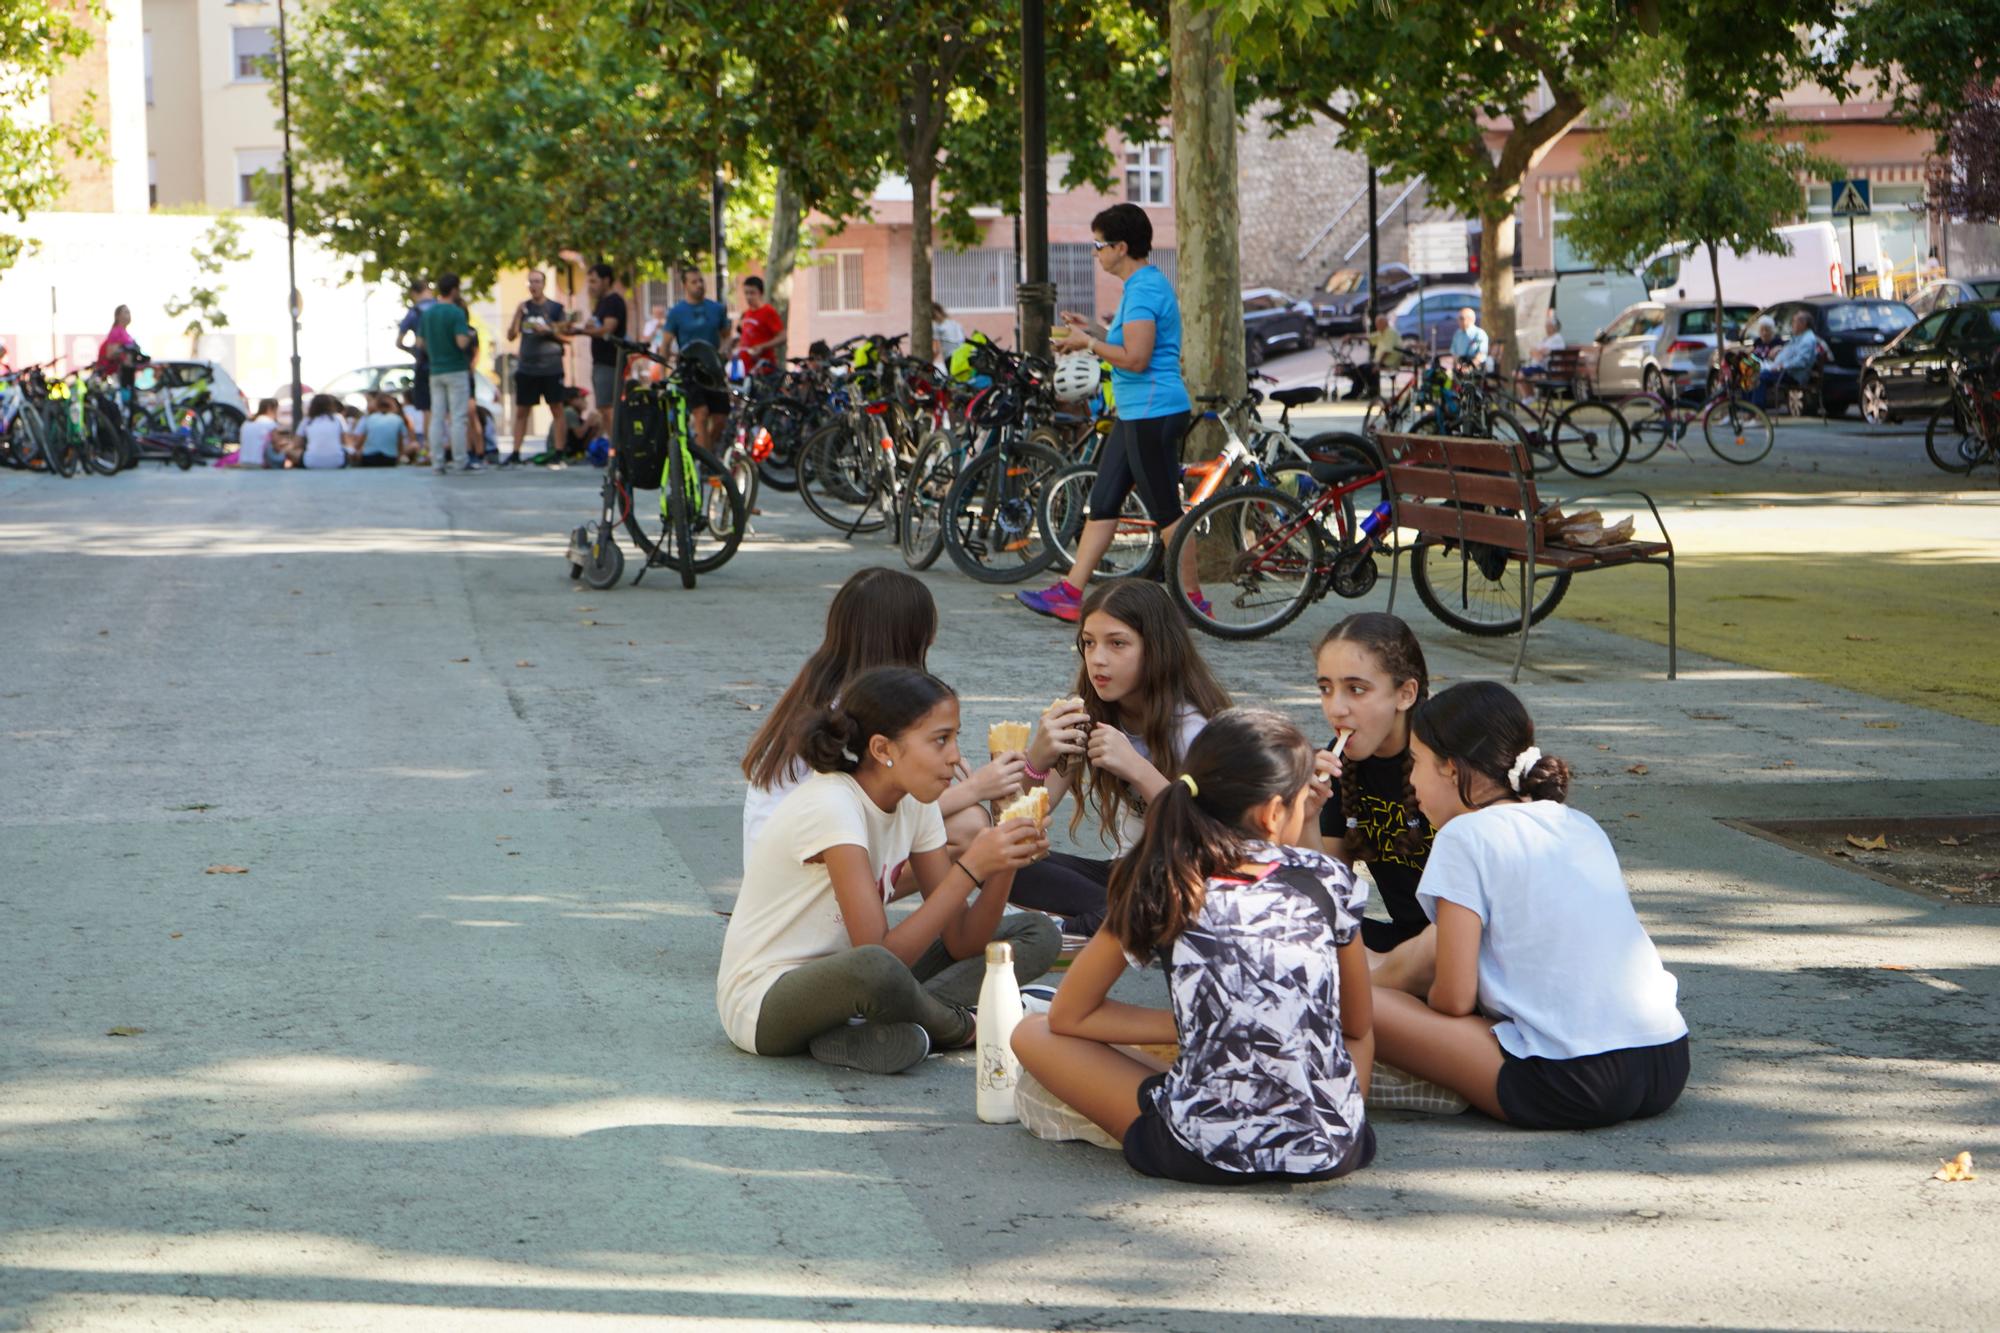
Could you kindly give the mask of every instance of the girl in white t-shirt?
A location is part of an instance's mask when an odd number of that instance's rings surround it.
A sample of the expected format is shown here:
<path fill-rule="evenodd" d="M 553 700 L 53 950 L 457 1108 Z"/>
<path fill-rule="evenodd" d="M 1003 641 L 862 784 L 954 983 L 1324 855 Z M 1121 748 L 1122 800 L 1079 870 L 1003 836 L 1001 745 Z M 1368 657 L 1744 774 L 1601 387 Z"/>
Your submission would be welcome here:
<path fill-rule="evenodd" d="M 925 583 L 905 571 L 871 566 L 851 575 L 836 593 L 828 609 L 824 637 L 748 745 L 741 767 L 747 782 L 743 815 L 743 861 L 747 868 L 754 841 L 782 799 L 811 774 L 799 751 L 798 731 L 809 716 L 833 702 L 846 679 L 874 666 L 894 665 L 923 669 L 938 625 L 936 605 Z M 977 770 L 966 769 L 938 801 L 950 849 L 960 850 L 992 822 L 981 802 L 1011 799 L 1026 788 L 1022 755 L 1001 755 Z M 898 887 L 898 896 L 915 888 L 905 875 Z"/>
<path fill-rule="evenodd" d="M 301 456 L 303 466 L 308 469 L 332 469 L 347 466 L 349 437 L 340 401 L 330 394 L 318 394 L 311 400 L 300 436 L 303 446 Z"/>
<path fill-rule="evenodd" d="M 1024 1067 L 1043 1087 L 1120 1140 L 1127 1162 L 1144 1174 L 1202 1184 L 1331 1179 L 1367 1165 L 1375 1146 L 1363 1105 L 1371 1066 L 1370 970 L 1359 927 L 1366 894 L 1339 860 L 1296 845 L 1325 792 L 1312 781 L 1314 749 L 1296 726 L 1269 710 L 1233 709 L 1214 718 L 1189 749 L 1183 773 L 1153 798 L 1140 840 L 1112 874 L 1110 916 L 1073 964 L 1046 1015 L 1025 1018 L 1012 1039 Z M 1127 968 L 1159 958 L 1168 973 L 1170 1011 L 1116 1002 L 1108 994 Z M 1180 1048 L 1170 1069 L 1120 1046 L 1170 1043 Z"/>
<path fill-rule="evenodd" d="M 1614 851 L 1596 822 L 1565 804 L 1571 770 L 1535 746 L 1532 720 L 1516 695 L 1496 682 L 1470 682 L 1449 688 L 1418 707 L 1412 721 L 1412 782 L 1421 808 L 1437 831 L 1417 893 L 1435 923 L 1429 1001 L 1395 990 L 1375 994 L 1378 1058 L 1456 1091 L 1489 1115 L 1524 1128 L 1581 1129 L 1657 1115 L 1675 1103 L 1689 1076 L 1688 1028 L 1677 1008 L 1677 988 L 1636 914 Z"/>
<path fill-rule="evenodd" d="M 958 773 L 959 701 L 944 683 L 913 667 L 879 667 L 844 683 L 839 704 L 814 714 L 801 733 L 800 753 L 814 772 L 783 799 L 754 842 L 724 941 L 717 982 L 717 1008 L 730 1041 L 751 1054 L 792 1055 L 807 1051 L 822 1062 L 879 1073 L 901 1072 L 938 1050 L 967 1044 L 975 1034 L 973 1014 L 990 941 L 1011 943 L 1017 979 L 1030 982 L 1054 963 L 1062 944 L 1054 924 L 1036 912 L 1004 914 L 1014 873 L 1046 852 L 1046 835 L 1032 818 L 984 829 L 957 856 L 948 851 L 937 803 Z M 907 858 L 924 902 L 892 925 L 885 914 L 884 871 Z"/>
<path fill-rule="evenodd" d="M 1026 755 L 1026 779 L 1046 787 L 1052 807 L 1068 795 L 1074 796 L 1070 827 L 1074 837 L 1089 809 L 1098 816 L 1100 842 L 1116 856 L 1137 841 L 1146 805 L 1169 783 L 1206 720 L 1231 705 L 1191 638 L 1185 620 L 1163 587 L 1145 580 L 1121 579 L 1095 584 L 1080 607 L 1075 645 L 1081 661 L 1072 697 L 1057 701 L 1042 714 Z M 1104 919 L 1106 892 L 1114 861 L 1057 853 L 1017 878 L 1013 901 L 1060 915 L 1069 934 L 1092 935 Z"/>

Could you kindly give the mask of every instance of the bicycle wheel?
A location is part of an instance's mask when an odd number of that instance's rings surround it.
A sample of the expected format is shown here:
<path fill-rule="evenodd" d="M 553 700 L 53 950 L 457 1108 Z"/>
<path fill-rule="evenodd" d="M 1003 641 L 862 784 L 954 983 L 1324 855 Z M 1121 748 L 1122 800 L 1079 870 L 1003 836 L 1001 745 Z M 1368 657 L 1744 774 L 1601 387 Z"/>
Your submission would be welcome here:
<path fill-rule="evenodd" d="M 863 439 L 843 420 L 822 428 L 806 441 L 801 454 L 798 476 L 800 494 L 808 509 L 825 523 L 848 536 L 879 531 L 886 523 L 878 492 L 876 447 Z"/>
<path fill-rule="evenodd" d="M 1443 623 L 1468 635 L 1491 638 L 1516 633 L 1521 627 L 1521 582 L 1525 565 L 1497 548 L 1478 543 L 1461 544 L 1449 539 L 1424 535 L 1411 548 L 1411 578 L 1420 601 Z M 1535 581 L 1529 622 L 1540 623 L 1562 601 L 1572 579 L 1569 571 Z"/>
<path fill-rule="evenodd" d="M 1023 440 L 1003 441 L 970 462 L 955 481 L 944 505 L 945 549 L 960 570 L 976 580 L 989 583 L 1014 583 L 1044 571 L 1056 558 L 1056 549 L 1041 536 L 1038 514 L 1043 486 L 1063 467 L 1065 460 L 1048 448 Z"/>
<path fill-rule="evenodd" d="M 1724 397 L 1711 402 L 1704 410 L 1701 418 L 1704 435 L 1712 451 L 1725 462 L 1748 465 L 1764 458 L 1773 446 L 1775 434 L 1771 419 L 1761 408 L 1733 397 Z"/>
<path fill-rule="evenodd" d="M 1559 464 L 1574 475 L 1589 478 L 1603 477 L 1616 469 L 1626 458 L 1630 445 L 1630 437 L 1625 421 L 1616 407 L 1602 400 L 1580 400 L 1565 408 L 1556 418 L 1550 429 L 1549 444 Z"/>
<path fill-rule="evenodd" d="M 1496 409 L 1488 412 L 1486 424 L 1486 437 L 1503 443 L 1519 444 L 1525 448 L 1532 473 L 1538 475 L 1554 471 L 1559 461 L 1548 443 L 1512 413 Z"/>
<path fill-rule="evenodd" d="M 86 411 L 86 433 L 83 452 L 84 461 L 89 470 L 99 475 L 113 475 L 126 465 L 125 432 L 102 402 L 91 402 Z"/>
<path fill-rule="evenodd" d="M 804 409 L 789 400 L 780 399 L 767 404 L 756 424 L 769 433 L 772 441 L 771 453 L 757 466 L 762 482 L 784 492 L 792 492 L 798 488 L 797 454 L 806 435 Z"/>
<path fill-rule="evenodd" d="M 1648 461 L 1668 443 L 1676 439 L 1676 426 L 1665 399 L 1655 393 L 1640 393 L 1619 399 L 1616 406 L 1625 423 L 1629 441 L 1625 462 L 1636 463 Z"/>
<path fill-rule="evenodd" d="M 961 442 L 949 430 L 933 430 L 919 449 L 909 477 L 899 515 L 899 546 L 907 567 L 919 571 L 930 568 L 944 549 L 943 507 L 957 473 L 962 451 Z"/>
<path fill-rule="evenodd" d="M 696 462 L 696 502 L 685 511 L 689 514 L 689 545 L 694 553 L 694 573 L 710 573 L 727 563 L 739 547 L 747 525 L 747 509 L 727 467 L 709 451 L 690 445 L 690 453 Z M 663 485 L 657 505 L 649 497 L 634 505 L 620 480 L 620 496 L 625 527 L 650 568 L 680 568 L 679 545 L 671 537 L 673 525 L 668 490 Z M 671 485 L 671 465 L 662 482 Z M 711 516 L 720 513 L 723 521 L 718 525 Z"/>
<path fill-rule="evenodd" d="M 69 478 L 77 471 L 80 450 L 76 446 L 67 403 L 53 402 L 44 418 L 42 440 L 44 459 L 49 471 L 60 477 Z"/>
<path fill-rule="evenodd" d="M 1949 474 L 1961 475 L 1970 473 L 1984 452 L 1957 404 L 1953 401 L 1938 409 L 1927 424 L 1925 437 L 1926 451 L 1934 465 Z"/>
<path fill-rule="evenodd" d="M 1221 639 L 1242 640 L 1269 635 L 1295 620 L 1319 594 L 1327 540 L 1307 508 L 1287 493 L 1271 487 L 1247 486 L 1224 490 L 1190 511 L 1177 527 L 1167 552 L 1166 583 L 1177 604 L 1196 628 Z"/>
<path fill-rule="evenodd" d="M 37 459 L 43 457 L 43 421 L 33 402 L 23 402 L 8 425 L 4 437 L 7 460 L 12 467 L 26 469 Z"/>
<path fill-rule="evenodd" d="M 722 537 L 747 525 L 747 517 L 754 506 L 758 482 L 757 470 L 747 454 L 732 449 L 724 459 L 718 459 L 731 486 L 726 487 L 704 473 L 698 484 L 698 521 L 706 523 L 709 530 Z M 736 500 L 742 501 L 740 515 L 735 504 Z"/>
<path fill-rule="evenodd" d="M 1088 497 L 1099 475 L 1095 463 L 1068 466 L 1050 479 L 1042 495 L 1039 517 L 1043 537 L 1056 551 L 1052 564 L 1069 569 L 1075 562 L 1077 545 L 1088 516 Z M 1152 576 L 1162 555 L 1157 525 L 1153 523 L 1135 489 L 1127 495 L 1121 507 L 1119 526 L 1090 580 L 1131 576 Z"/>
<path fill-rule="evenodd" d="M 668 562 L 679 573 L 683 589 L 694 589 L 698 573 L 693 557 L 693 517 L 684 457 L 682 449 L 669 447 L 666 474 L 663 478 L 662 506 L 665 513 L 666 533 L 672 540 L 666 551 Z"/>

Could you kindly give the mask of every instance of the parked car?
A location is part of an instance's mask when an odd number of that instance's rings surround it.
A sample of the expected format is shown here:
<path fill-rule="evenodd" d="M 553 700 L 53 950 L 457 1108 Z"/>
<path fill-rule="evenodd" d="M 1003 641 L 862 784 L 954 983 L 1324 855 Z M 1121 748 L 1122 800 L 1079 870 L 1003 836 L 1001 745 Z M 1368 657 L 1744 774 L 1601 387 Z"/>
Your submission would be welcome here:
<path fill-rule="evenodd" d="M 1948 278 L 1935 281 L 1921 288 L 1909 301 L 1911 308 L 1920 318 L 1935 311 L 1975 301 L 2000 299 L 2000 275 L 1980 275 L 1966 278 Z"/>
<path fill-rule="evenodd" d="M 1261 363 L 1263 355 L 1279 349 L 1301 350 L 1312 345 L 1317 335 L 1312 306 L 1275 289 L 1253 288 L 1242 291 L 1246 346 L 1255 361 Z"/>
<path fill-rule="evenodd" d="M 1715 344 L 1715 311 L 1712 303 L 1646 301 L 1629 306 L 1587 341 L 1580 342 L 1579 371 L 1603 396 L 1617 396 L 1642 391 L 1664 393 L 1668 375 L 1691 375 L 1695 384 L 1704 380 L 1713 363 Z M 1724 304 L 1724 338 L 1735 341 L 1754 311 L 1750 305 Z"/>
<path fill-rule="evenodd" d="M 1766 305 L 1804 294 L 1841 295 L 1845 290 L 1841 247 L 1831 222 L 1821 221 L 1778 228 L 1778 235 L 1788 243 L 1789 253 L 1752 252 L 1741 256 L 1725 247 L 1717 253 L 1723 297 Z M 1642 266 L 1642 277 L 1654 301 L 1713 301 L 1717 290 L 1705 248 L 1678 246 L 1659 251 Z"/>
<path fill-rule="evenodd" d="M 1814 333 L 1825 343 L 1832 358 L 1820 367 L 1820 408 L 1828 415 L 1840 415 L 1859 402 L 1862 363 L 1917 320 L 1909 305 L 1893 300 L 1826 295 L 1781 302 L 1759 312 L 1757 319 L 1771 318 L 1782 343 L 1790 341 L 1793 315 L 1802 312 L 1808 316 Z M 1790 407 L 1795 413 L 1804 409 L 1804 390 L 1794 389 Z"/>
<path fill-rule="evenodd" d="M 1457 320 L 1459 310 L 1469 306 L 1477 313 L 1483 309 L 1479 290 L 1476 286 L 1444 285 L 1423 287 L 1407 293 L 1390 313 L 1392 326 L 1405 343 L 1415 342 L 1434 353 L 1447 350 L 1458 327 Z"/>
<path fill-rule="evenodd" d="M 1578 347 L 1589 342 L 1625 308 L 1649 299 L 1643 284 L 1635 274 L 1606 270 L 1570 271 L 1551 278 L 1530 279 L 1517 284 L 1515 299 L 1516 322 L 1515 345 L 1516 365 L 1532 362 L 1534 349 L 1545 339 L 1544 318 L 1553 303 L 1567 347 Z"/>
<path fill-rule="evenodd" d="M 404 363 L 364 366 L 337 376 L 320 390 L 338 397 L 343 403 L 367 411 L 367 395 L 374 393 L 388 393 L 399 397 L 410 388 L 415 376 L 414 364 Z M 497 415 L 501 407 L 499 389 L 484 372 L 475 370 L 474 400 L 478 405 Z M 281 406 L 281 414 L 288 409 Z"/>
<path fill-rule="evenodd" d="M 1365 269 L 1341 268 L 1329 276 L 1315 305 L 1315 321 L 1321 332 L 1344 334 L 1367 333 L 1367 313 L 1370 297 L 1369 277 Z M 1417 286 L 1419 277 L 1402 264 L 1384 264 L 1376 272 L 1377 309 L 1386 314 L 1400 297 Z"/>
<path fill-rule="evenodd" d="M 1871 422 L 1894 422 L 1907 417 L 1922 421 L 1950 399 L 1948 368 L 1953 359 L 1980 365 L 1989 364 L 2000 347 L 2000 300 L 1984 300 L 1938 309 L 1922 317 L 1864 360 L 1861 375 L 1860 401 L 1863 418 Z"/>
<path fill-rule="evenodd" d="M 249 405 L 240 387 L 226 368 L 212 360 L 156 360 L 149 361 L 135 373 L 133 389 L 142 396 L 156 393 L 164 396 L 170 404 L 178 405 L 193 395 L 201 385 L 206 385 L 210 403 L 214 409 L 225 439 L 234 440 L 241 425 L 250 415 Z"/>

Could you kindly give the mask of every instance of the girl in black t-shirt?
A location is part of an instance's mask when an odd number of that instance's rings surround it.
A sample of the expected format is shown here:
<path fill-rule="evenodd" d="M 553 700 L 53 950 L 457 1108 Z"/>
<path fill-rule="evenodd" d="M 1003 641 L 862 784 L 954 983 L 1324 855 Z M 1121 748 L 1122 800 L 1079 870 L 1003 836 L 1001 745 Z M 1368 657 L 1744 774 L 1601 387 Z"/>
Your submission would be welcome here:
<path fill-rule="evenodd" d="M 1318 820 L 1319 845 L 1327 852 L 1367 863 L 1391 920 L 1364 919 L 1363 939 L 1372 955 L 1388 955 L 1421 936 L 1430 924 L 1415 895 L 1434 832 L 1418 808 L 1410 782 L 1411 760 L 1409 748 L 1411 710 L 1428 695 L 1428 673 L 1420 644 L 1406 623 L 1391 614 L 1361 613 L 1347 617 L 1323 635 L 1314 648 L 1317 684 L 1325 720 L 1335 729 L 1335 740 L 1315 757 L 1317 774 L 1331 788 Z M 1395 984 L 1401 966 L 1378 957 L 1378 984 Z M 1348 739 L 1338 758 L 1333 752 L 1343 732 Z"/>

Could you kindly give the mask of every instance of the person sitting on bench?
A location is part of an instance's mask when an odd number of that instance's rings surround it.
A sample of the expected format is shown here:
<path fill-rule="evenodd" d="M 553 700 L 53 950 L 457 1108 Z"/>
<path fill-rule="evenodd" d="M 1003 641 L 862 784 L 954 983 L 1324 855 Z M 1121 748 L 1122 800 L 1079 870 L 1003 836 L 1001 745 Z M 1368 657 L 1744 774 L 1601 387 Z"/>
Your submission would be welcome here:
<path fill-rule="evenodd" d="M 1792 321 L 1792 336 L 1779 348 L 1776 356 L 1762 362 L 1758 383 L 1752 397 L 1753 404 L 1761 408 L 1768 408 L 1771 388 L 1783 382 L 1805 386 L 1820 354 L 1821 342 L 1812 331 L 1810 316 L 1802 311 L 1794 314 Z"/>

